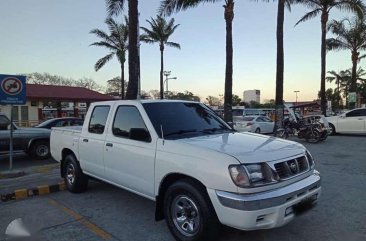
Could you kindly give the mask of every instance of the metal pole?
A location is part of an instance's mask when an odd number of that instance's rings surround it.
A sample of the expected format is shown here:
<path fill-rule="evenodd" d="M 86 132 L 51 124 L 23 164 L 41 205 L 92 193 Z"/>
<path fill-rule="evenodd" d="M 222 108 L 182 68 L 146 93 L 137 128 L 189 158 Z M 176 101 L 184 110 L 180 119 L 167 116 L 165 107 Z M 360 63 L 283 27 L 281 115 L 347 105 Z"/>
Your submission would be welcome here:
<path fill-rule="evenodd" d="M 9 152 L 9 170 L 12 171 L 13 165 L 13 112 L 12 114 L 13 109 L 13 105 L 10 105 L 10 140 L 9 145 L 10 143 Z"/>

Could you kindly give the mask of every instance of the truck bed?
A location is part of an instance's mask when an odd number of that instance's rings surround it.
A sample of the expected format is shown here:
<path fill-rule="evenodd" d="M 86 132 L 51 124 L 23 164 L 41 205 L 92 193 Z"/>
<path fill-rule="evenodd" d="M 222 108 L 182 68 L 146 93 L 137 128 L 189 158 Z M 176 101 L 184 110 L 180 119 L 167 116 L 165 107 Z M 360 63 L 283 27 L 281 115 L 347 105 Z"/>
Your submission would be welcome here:
<path fill-rule="evenodd" d="M 52 128 L 51 135 L 50 144 L 52 157 L 57 161 L 61 161 L 62 157 L 61 155 L 62 153 L 62 149 L 67 148 L 71 150 L 77 155 L 78 155 L 78 141 L 82 130 L 82 126 L 72 126 L 70 127 L 56 127 Z"/>

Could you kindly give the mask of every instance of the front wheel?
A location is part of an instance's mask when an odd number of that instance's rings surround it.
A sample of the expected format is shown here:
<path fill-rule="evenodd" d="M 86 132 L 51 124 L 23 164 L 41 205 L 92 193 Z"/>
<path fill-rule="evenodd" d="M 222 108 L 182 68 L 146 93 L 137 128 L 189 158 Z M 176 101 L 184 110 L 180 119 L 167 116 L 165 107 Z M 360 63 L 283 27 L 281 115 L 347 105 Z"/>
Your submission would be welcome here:
<path fill-rule="evenodd" d="M 216 214 L 207 194 L 205 189 L 195 182 L 190 180 L 182 180 L 184 181 L 179 181 L 171 185 L 166 192 L 164 200 L 164 215 L 168 226 L 172 234 L 177 240 L 185 241 L 216 240 L 218 232 L 220 228 L 220 224 L 216 216 Z"/>

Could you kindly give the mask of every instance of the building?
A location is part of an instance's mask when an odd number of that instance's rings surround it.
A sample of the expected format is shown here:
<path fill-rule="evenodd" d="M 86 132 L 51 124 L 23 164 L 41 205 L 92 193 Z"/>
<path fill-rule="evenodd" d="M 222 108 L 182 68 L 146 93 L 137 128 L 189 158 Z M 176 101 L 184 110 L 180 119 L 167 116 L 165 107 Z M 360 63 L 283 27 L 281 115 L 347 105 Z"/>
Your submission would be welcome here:
<path fill-rule="evenodd" d="M 243 98 L 244 102 L 249 103 L 253 101 L 258 102 L 256 103 L 260 103 L 260 90 L 245 90 L 243 93 Z"/>
<path fill-rule="evenodd" d="M 26 96 L 27 100 L 25 105 L 19 106 L 14 105 L 12 111 L 14 122 L 20 126 L 33 126 L 46 119 L 71 116 L 83 118 L 91 102 L 111 100 L 114 98 L 113 97 L 82 87 L 62 86 L 27 84 L 26 89 Z M 0 112 L 4 113 L 10 118 L 11 107 L 7 105 L 5 106 L 0 106 Z"/>

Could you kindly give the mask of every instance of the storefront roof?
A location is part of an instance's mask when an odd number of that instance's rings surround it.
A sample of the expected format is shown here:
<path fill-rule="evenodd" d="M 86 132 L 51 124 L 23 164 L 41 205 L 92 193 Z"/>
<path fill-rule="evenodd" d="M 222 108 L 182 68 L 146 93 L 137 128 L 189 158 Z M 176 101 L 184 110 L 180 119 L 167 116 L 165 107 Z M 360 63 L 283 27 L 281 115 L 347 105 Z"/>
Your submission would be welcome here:
<path fill-rule="evenodd" d="M 73 101 L 84 102 L 93 101 L 97 101 L 112 100 L 113 97 L 82 87 L 63 86 L 47 85 L 31 84 L 27 84 L 26 95 L 27 99 L 36 100 L 52 100 Z"/>

